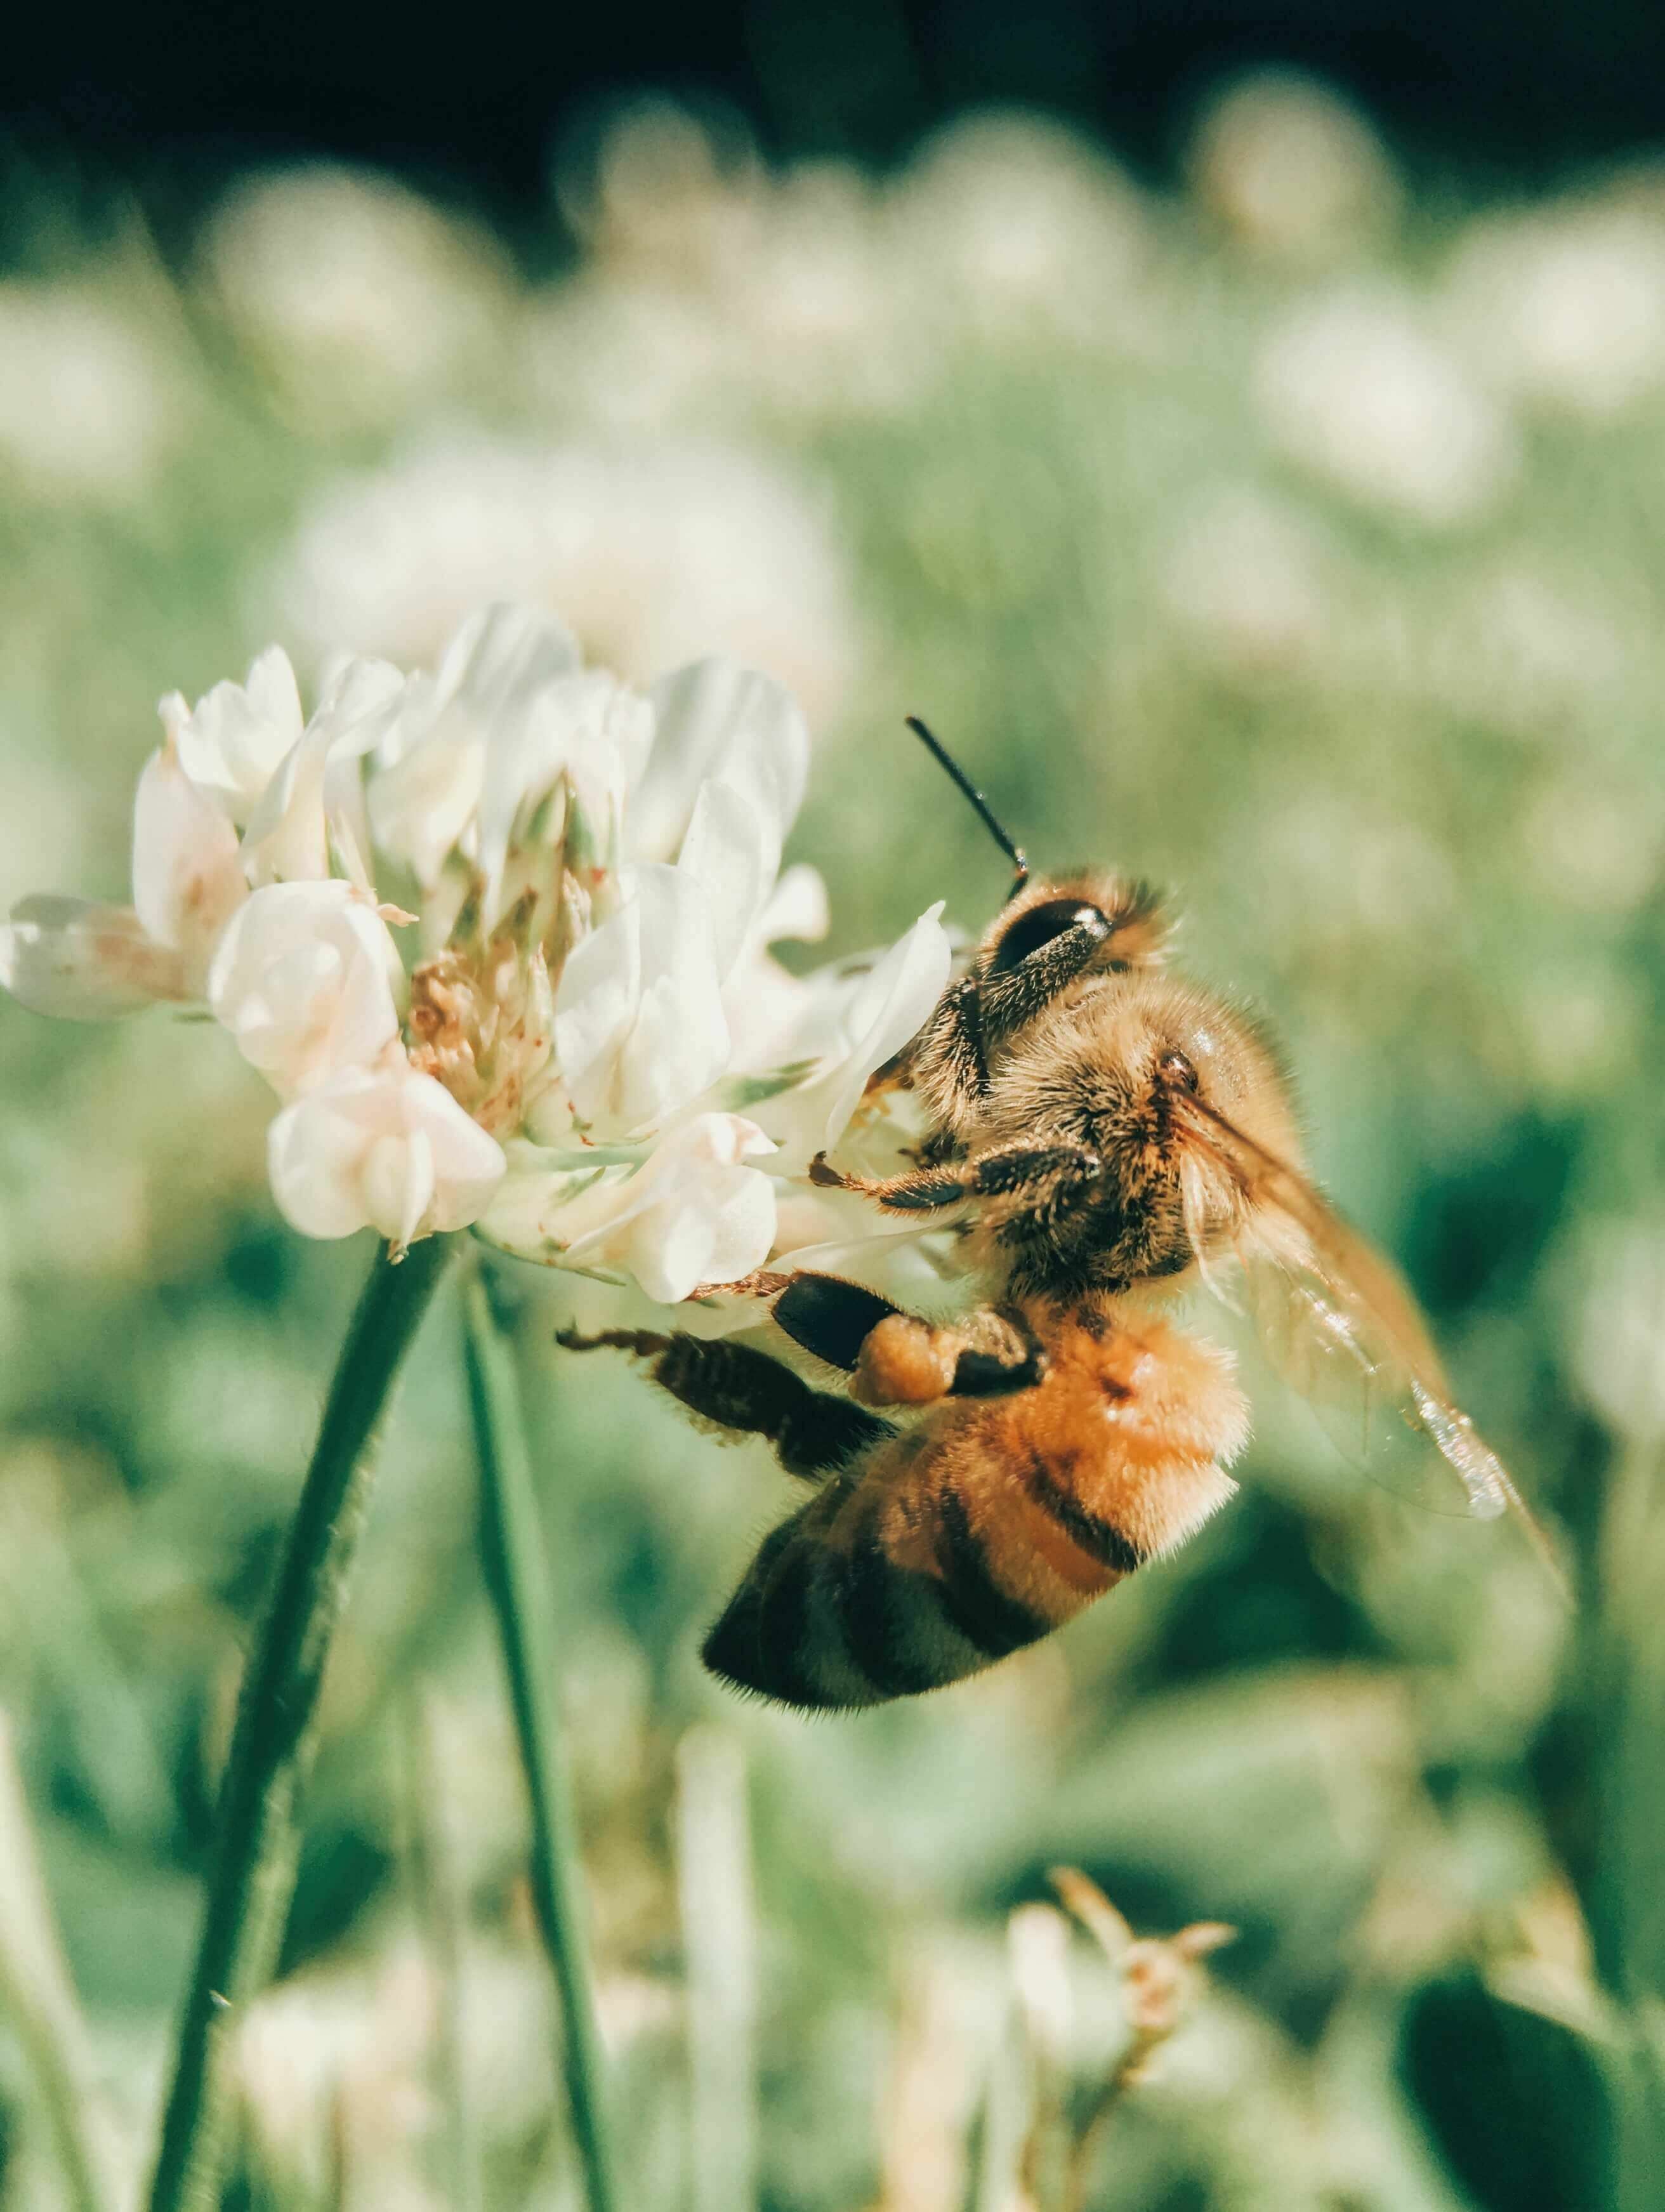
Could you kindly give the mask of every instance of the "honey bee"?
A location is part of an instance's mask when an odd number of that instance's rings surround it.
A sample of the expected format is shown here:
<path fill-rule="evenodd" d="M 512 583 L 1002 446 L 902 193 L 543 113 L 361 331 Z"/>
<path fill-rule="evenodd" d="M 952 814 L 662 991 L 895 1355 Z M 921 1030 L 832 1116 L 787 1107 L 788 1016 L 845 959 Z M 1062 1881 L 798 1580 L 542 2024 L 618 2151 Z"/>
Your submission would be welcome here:
<path fill-rule="evenodd" d="M 1389 1263 L 1334 1212 L 1304 1175 L 1285 1070 L 1257 1021 L 1167 967 L 1167 914 L 1149 887 L 1095 868 L 1038 879 L 968 781 L 922 725 L 914 724 L 1018 869 L 1012 893 L 912 1043 L 882 1079 L 915 1092 L 930 1126 L 909 1171 L 873 1182 L 816 1161 L 813 1180 L 865 1195 L 879 1212 L 958 1223 L 990 1298 L 949 1326 L 904 1312 L 869 1288 L 819 1272 L 753 1279 L 785 1336 L 848 1381 L 840 1394 L 816 1389 L 782 1361 L 746 1343 L 640 1331 L 562 1335 L 576 1349 L 611 1344 L 647 1358 L 654 1382 L 720 1431 L 764 1436 L 787 1472 L 815 1483 L 814 1495 L 769 1535 L 702 1647 L 706 1665 L 732 1686 L 803 1709 L 861 1707 L 953 1683 L 1047 1636 L 1127 1576 L 1185 1542 L 1234 1492 L 1228 1469 L 1249 1437 L 1249 1411 L 1228 1352 L 1176 1324 L 1175 1294 L 1234 1266 L 1266 1341 L 1297 1389 L 1345 1408 L 1357 1456 L 1376 1472 L 1436 1470 L 1463 1510 L 1486 1517 L 1513 1506 L 1554 1564 L 1504 1468 L 1455 1403 L 1416 1305 Z"/>

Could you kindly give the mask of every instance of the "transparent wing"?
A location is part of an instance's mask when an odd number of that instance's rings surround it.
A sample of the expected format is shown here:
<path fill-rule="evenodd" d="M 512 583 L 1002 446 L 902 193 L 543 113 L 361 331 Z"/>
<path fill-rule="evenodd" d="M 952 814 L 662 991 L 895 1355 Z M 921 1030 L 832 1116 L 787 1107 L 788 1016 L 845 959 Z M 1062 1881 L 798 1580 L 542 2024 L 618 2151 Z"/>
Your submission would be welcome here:
<path fill-rule="evenodd" d="M 1310 1403 L 1346 1456 L 1374 1478 L 1432 1510 L 1496 1518 L 1508 1505 L 1506 1480 L 1500 1464 L 1434 1377 L 1438 1370 L 1411 1360 L 1374 1305 L 1358 1294 L 1351 1281 L 1303 1258 L 1279 1238 L 1275 1245 L 1251 1231 L 1239 1247 L 1248 1309 L 1269 1357 L 1285 1382 Z"/>
<path fill-rule="evenodd" d="M 1203 1101 L 1191 1097 L 1183 1102 L 1194 1138 L 1229 1170 L 1249 1202 L 1247 1225 L 1237 1242 L 1249 1310 L 1274 1366 L 1318 1413 L 1346 1456 L 1374 1479 L 1432 1509 L 1491 1519 L 1511 1509 L 1559 1580 L 1559 1563 L 1504 1467 L 1455 1401 L 1423 1318 L 1410 1292 L 1389 1262 L 1336 1214 L 1306 1180 Z"/>

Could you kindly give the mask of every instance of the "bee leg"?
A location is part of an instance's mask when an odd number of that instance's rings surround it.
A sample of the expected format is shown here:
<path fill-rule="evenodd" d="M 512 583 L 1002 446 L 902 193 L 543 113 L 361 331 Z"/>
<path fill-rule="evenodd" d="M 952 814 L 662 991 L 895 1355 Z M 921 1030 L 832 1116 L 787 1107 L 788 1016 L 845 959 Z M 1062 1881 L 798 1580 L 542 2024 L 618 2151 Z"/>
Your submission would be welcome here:
<path fill-rule="evenodd" d="M 926 1403 L 946 1395 L 990 1395 L 1031 1387 L 1042 1378 L 1046 1363 L 1038 1340 L 1017 1310 L 985 1309 L 951 1326 L 939 1326 L 902 1311 L 875 1291 L 842 1279 L 808 1271 L 792 1278 L 774 1304 L 773 1318 L 788 1336 L 817 1358 L 853 1375 L 852 1394 L 864 1404 Z"/>
<path fill-rule="evenodd" d="M 979 1310 L 960 1326 L 966 1344 L 957 1362 L 951 1395 L 957 1396 L 1000 1395 L 1036 1386 L 1044 1380 L 1049 1363 L 1042 1344 L 1018 1309 L 1005 1306 Z"/>
<path fill-rule="evenodd" d="M 969 975 L 949 986 L 919 1036 L 906 1050 L 909 1079 L 916 1085 L 922 1076 L 935 1096 L 945 1119 L 955 1123 L 974 1109 L 988 1091 L 989 1079 L 979 988 L 975 978 Z"/>
<path fill-rule="evenodd" d="M 702 1423 L 730 1434 L 758 1434 L 769 1440 L 782 1467 L 790 1474 L 811 1479 L 827 1475 L 892 1432 L 889 1425 L 843 1396 L 817 1392 L 785 1364 L 756 1348 L 725 1339 L 701 1340 L 684 1334 L 613 1329 L 586 1337 L 574 1330 L 561 1331 L 556 1340 L 568 1350 L 618 1348 L 650 1360 L 650 1376 Z"/>
<path fill-rule="evenodd" d="M 810 1179 L 819 1185 L 854 1191 L 893 1211 L 927 1211 L 945 1208 L 973 1198 L 1022 1199 L 1026 1204 L 1058 1205 L 1098 1179 L 1103 1170 L 1099 1156 L 1085 1147 L 1018 1145 L 992 1150 L 960 1163 L 949 1163 L 881 1180 L 872 1180 L 843 1174 L 819 1154 L 810 1163 Z"/>
<path fill-rule="evenodd" d="M 1038 1015 L 1083 974 L 1098 955 L 1111 928 L 1105 916 L 1090 910 L 1072 927 L 1061 930 L 1005 973 L 986 978 L 977 989 L 976 1018 L 985 1048 L 1003 1041 Z"/>
<path fill-rule="evenodd" d="M 848 1373 L 855 1370 L 864 1339 L 881 1321 L 900 1311 L 890 1301 L 861 1285 L 812 1270 L 791 1276 L 772 1306 L 772 1318 L 788 1337 L 817 1358 Z"/>
<path fill-rule="evenodd" d="M 1019 1314 L 986 1307 L 953 1325 L 939 1326 L 911 1315 L 896 1312 L 877 1324 L 863 1340 L 851 1387 L 853 1396 L 868 1405 L 929 1403 L 945 1397 L 983 1397 L 1002 1395 L 1036 1387 L 1046 1377 L 1047 1358 L 1040 1342 Z"/>

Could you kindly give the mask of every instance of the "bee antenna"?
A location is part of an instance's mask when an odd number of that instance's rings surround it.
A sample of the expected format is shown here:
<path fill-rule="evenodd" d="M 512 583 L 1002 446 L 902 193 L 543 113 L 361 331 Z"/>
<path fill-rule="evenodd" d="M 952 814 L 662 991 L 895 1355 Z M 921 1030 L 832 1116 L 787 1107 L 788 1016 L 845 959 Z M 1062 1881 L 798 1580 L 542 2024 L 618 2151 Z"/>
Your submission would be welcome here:
<path fill-rule="evenodd" d="M 1012 862 L 1018 873 L 1009 896 L 1015 896 L 1024 889 L 1031 871 L 1025 854 L 1004 830 L 985 798 L 921 719 L 908 715 L 905 725 L 917 736 L 969 801 L 1001 851 Z"/>

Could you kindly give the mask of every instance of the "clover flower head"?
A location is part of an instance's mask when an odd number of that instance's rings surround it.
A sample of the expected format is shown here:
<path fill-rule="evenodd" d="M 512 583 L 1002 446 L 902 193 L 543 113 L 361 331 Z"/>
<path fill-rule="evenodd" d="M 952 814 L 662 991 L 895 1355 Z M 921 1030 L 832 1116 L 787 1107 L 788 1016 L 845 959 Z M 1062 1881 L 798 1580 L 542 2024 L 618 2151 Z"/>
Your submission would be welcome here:
<path fill-rule="evenodd" d="M 289 659 L 276 647 L 196 702 L 162 700 L 163 740 L 138 779 L 130 905 L 38 896 L 22 900 L 0 938 L 0 981 L 37 1011 L 86 1018 L 202 1003 L 278 1097 L 268 1156 L 275 1200 L 297 1230 L 323 1238 L 373 1227 L 398 1253 L 419 1237 L 472 1226 L 503 1250 L 628 1283 L 666 1303 L 748 1276 L 776 1249 L 779 1194 L 851 1120 L 870 1075 L 917 1030 L 948 976 L 949 950 L 935 908 L 872 963 L 794 979 L 772 958 L 773 944 L 825 931 L 826 894 L 812 871 L 781 863 L 807 775 L 809 733 L 793 699 L 770 678 L 716 658 L 692 663 L 639 691 L 583 660 L 563 624 L 526 606 L 492 605 L 465 621 L 430 673 L 358 658 L 337 665 L 308 718 Z"/>

